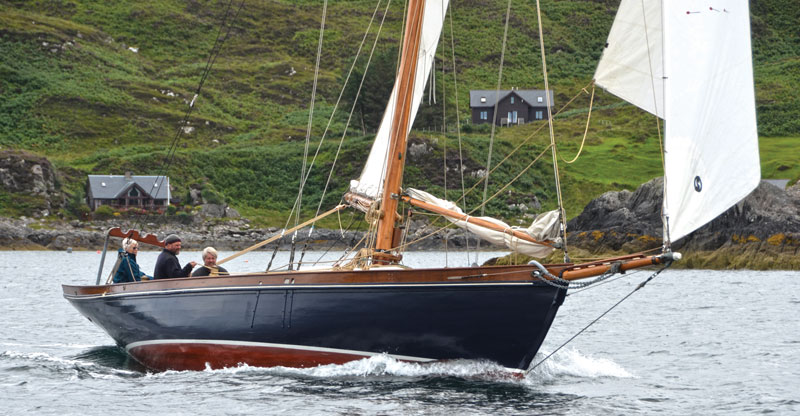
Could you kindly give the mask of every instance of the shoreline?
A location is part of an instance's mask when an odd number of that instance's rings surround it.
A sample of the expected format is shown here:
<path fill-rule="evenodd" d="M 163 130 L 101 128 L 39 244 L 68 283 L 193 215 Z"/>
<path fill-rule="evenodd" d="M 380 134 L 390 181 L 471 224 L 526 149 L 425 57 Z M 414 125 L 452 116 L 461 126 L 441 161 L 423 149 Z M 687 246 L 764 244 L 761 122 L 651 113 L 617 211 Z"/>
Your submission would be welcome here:
<path fill-rule="evenodd" d="M 120 224 L 111 221 L 82 222 L 78 221 L 66 222 L 49 220 L 0 218 L 0 251 L 102 251 L 106 230 Z M 677 269 L 743 270 L 800 270 L 800 247 L 791 239 L 779 245 L 769 241 L 732 240 L 713 250 L 704 250 L 693 247 L 680 247 L 675 250 L 684 253 L 684 259 L 672 266 Z M 184 242 L 184 251 L 199 251 L 208 246 L 224 251 L 239 251 L 279 234 L 281 230 L 276 228 L 262 229 L 250 228 L 246 221 L 234 220 L 226 222 L 207 222 L 195 225 L 173 224 L 154 225 L 149 223 L 147 232 L 156 234 L 160 240 L 173 233 L 180 235 Z M 348 231 L 343 234 L 338 230 L 316 229 L 310 239 L 307 232 L 298 234 L 296 250 L 345 250 L 362 239 L 364 231 Z M 410 246 L 406 252 L 429 251 L 449 251 L 458 252 L 475 251 L 477 238 L 459 229 L 448 229 L 443 232 Z M 596 244 L 581 244 L 580 233 L 574 232 L 569 235 L 570 256 L 577 261 L 582 258 L 598 258 L 619 255 L 619 250 L 610 250 Z M 424 224 L 418 223 L 409 229 L 409 241 L 428 233 Z M 482 241 L 480 252 L 495 251 L 508 251 L 504 247 L 494 246 Z M 286 236 L 278 249 L 284 251 L 291 250 L 291 236 Z M 560 251 L 541 261 L 557 263 L 562 261 Z M 116 251 L 120 240 L 114 237 L 109 244 L 109 251 Z M 257 250 L 262 251 L 274 250 L 277 243 L 270 243 Z M 144 244 L 145 251 L 159 251 Z M 449 246 L 443 246 L 446 237 Z M 522 256 L 522 261 L 528 261 Z"/>

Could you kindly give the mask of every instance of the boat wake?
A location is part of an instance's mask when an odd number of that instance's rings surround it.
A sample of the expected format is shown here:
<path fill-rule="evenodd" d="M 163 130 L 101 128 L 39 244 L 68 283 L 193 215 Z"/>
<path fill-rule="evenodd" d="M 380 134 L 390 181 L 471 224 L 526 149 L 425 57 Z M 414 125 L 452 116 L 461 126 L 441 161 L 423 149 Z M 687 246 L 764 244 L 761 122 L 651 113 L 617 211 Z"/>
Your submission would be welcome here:
<path fill-rule="evenodd" d="M 598 358 L 591 356 L 584 355 L 580 351 L 572 349 L 563 350 L 549 358 L 542 364 L 529 373 L 527 378 L 533 380 L 539 380 L 546 381 L 563 377 L 594 378 L 610 377 L 615 378 L 634 378 L 635 376 L 613 361 L 605 358 Z M 540 351 L 536 356 L 533 362 L 532 366 L 539 362 L 550 353 L 546 351 Z"/>
<path fill-rule="evenodd" d="M 457 378 L 475 380 L 518 383 L 539 385 L 562 377 L 597 378 L 607 377 L 618 378 L 630 378 L 635 377 L 623 368 L 609 359 L 586 356 L 576 350 L 565 350 L 553 356 L 538 368 L 527 374 L 523 372 L 510 370 L 492 362 L 471 360 L 456 360 L 426 363 L 412 363 L 397 360 L 387 355 L 379 355 L 343 364 L 324 365 L 310 368 L 270 367 L 255 367 L 244 364 L 234 368 L 216 369 L 206 368 L 205 373 L 218 374 L 235 374 L 239 376 L 249 373 L 263 375 L 291 377 L 330 379 L 347 378 L 418 378 L 422 379 L 437 378 Z M 155 376 L 169 376 L 184 371 L 168 371 Z M 547 353 L 538 353 L 534 362 L 537 362 L 545 357 Z"/>
<path fill-rule="evenodd" d="M 0 352 L 0 361 L 6 364 L 5 371 L 14 372 L 24 372 L 33 373 L 42 372 L 66 375 L 71 379 L 122 377 L 138 377 L 142 375 L 143 368 L 130 359 L 123 351 L 114 346 L 106 346 L 102 347 L 95 347 L 71 357 L 62 357 L 44 352 L 24 352 L 9 350 Z"/>

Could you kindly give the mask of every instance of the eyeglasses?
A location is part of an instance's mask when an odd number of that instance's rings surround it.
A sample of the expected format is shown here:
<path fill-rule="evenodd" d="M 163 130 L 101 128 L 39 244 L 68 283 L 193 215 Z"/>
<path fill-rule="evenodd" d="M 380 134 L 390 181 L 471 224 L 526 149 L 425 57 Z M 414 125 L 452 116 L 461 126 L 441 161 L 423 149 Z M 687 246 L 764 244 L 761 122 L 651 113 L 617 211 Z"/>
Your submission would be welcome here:
<path fill-rule="evenodd" d="M 140 248 L 137 246 L 133 246 L 132 248 L 133 250 L 137 250 Z"/>

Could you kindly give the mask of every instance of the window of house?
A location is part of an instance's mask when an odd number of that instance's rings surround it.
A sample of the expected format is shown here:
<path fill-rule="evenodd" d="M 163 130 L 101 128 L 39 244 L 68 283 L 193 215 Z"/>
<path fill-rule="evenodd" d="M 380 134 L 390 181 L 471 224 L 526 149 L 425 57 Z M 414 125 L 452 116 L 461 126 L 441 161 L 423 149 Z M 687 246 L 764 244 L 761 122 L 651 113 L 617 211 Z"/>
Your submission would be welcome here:
<path fill-rule="evenodd" d="M 536 119 L 539 120 L 543 119 L 543 112 L 541 111 L 536 111 L 535 116 Z"/>
<path fill-rule="evenodd" d="M 515 97 L 511 96 L 513 97 L 510 97 L 510 103 L 513 104 L 514 104 L 515 100 Z"/>
<path fill-rule="evenodd" d="M 541 103 L 543 102 L 543 97 L 539 96 L 541 97 L 537 97 L 538 102 Z"/>
<path fill-rule="evenodd" d="M 513 123 L 517 123 L 518 112 L 517 111 L 513 111 L 511 121 Z"/>
<path fill-rule="evenodd" d="M 128 196 L 135 197 L 141 196 L 140 195 L 139 191 L 135 188 L 130 188 L 132 189 L 128 192 Z"/>
<path fill-rule="evenodd" d="M 486 97 L 481 97 L 480 100 L 481 103 L 485 103 L 486 101 Z"/>
<path fill-rule="evenodd" d="M 481 111 L 480 114 L 480 119 L 483 120 L 488 120 L 488 111 Z"/>

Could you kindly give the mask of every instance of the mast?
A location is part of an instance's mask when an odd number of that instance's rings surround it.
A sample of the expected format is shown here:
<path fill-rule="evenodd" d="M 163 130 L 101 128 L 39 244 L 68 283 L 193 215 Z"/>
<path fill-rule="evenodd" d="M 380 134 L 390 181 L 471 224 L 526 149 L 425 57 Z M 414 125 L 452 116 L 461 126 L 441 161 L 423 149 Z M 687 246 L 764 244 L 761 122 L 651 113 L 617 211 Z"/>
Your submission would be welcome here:
<path fill-rule="evenodd" d="M 389 252 L 394 249 L 395 233 L 399 232 L 396 223 L 399 218 L 397 211 L 399 197 L 406 154 L 405 154 L 414 87 L 424 8 L 425 0 L 408 0 L 407 23 L 404 33 L 403 46 L 397 78 L 397 104 L 394 110 L 394 116 L 390 136 L 389 153 L 387 158 L 386 173 L 381 200 L 381 214 L 378 222 L 376 242 L 376 251 Z"/>

